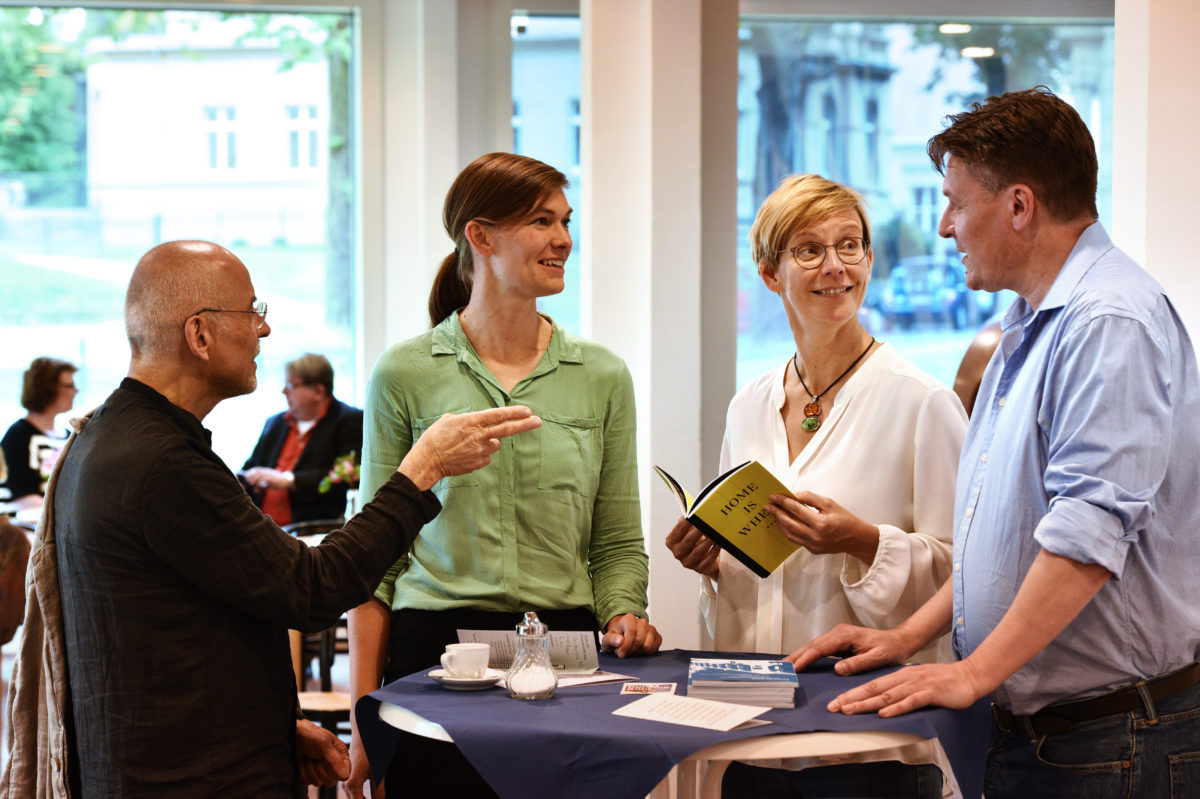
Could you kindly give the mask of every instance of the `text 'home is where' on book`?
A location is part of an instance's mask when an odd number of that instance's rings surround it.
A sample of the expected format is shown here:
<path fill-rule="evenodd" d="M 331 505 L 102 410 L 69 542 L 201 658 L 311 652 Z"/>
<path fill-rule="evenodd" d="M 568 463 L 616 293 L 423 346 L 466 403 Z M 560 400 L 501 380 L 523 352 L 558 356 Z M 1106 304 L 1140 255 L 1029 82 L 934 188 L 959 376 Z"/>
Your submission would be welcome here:
<path fill-rule="evenodd" d="M 775 517 L 765 509 L 773 493 L 795 498 L 791 492 L 761 463 L 752 460 L 731 469 L 712 481 L 693 499 L 670 474 L 658 466 L 654 468 L 678 499 L 685 519 L 760 577 L 766 577 L 801 546 L 784 536 Z"/>
<path fill-rule="evenodd" d="M 779 708 L 793 708 L 795 701 L 795 690 L 798 686 L 798 679 L 793 665 L 787 661 L 774 660 L 701 658 L 692 657 L 689 664 L 687 696 L 692 697 L 739 704 Z"/>

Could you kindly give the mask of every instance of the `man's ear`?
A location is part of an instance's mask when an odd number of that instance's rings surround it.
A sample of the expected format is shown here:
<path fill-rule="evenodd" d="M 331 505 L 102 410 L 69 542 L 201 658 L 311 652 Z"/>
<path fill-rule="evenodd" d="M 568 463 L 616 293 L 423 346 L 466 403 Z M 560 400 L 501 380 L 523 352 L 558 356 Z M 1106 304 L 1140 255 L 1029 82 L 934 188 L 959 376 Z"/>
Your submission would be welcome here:
<path fill-rule="evenodd" d="M 1032 223 L 1037 200 L 1035 194 L 1028 185 L 1018 183 L 1008 188 L 1009 195 L 1008 208 L 1013 229 L 1018 232 L 1023 231 Z"/>
<path fill-rule="evenodd" d="M 493 255 L 494 245 L 489 227 L 476 220 L 471 220 L 467 224 L 464 230 L 465 235 L 470 245 L 482 255 L 486 256 Z"/>
<path fill-rule="evenodd" d="M 185 340 L 191 353 L 206 362 L 209 358 L 209 348 L 211 344 L 211 332 L 206 321 L 202 315 L 197 314 L 191 317 L 185 322 L 184 329 Z"/>

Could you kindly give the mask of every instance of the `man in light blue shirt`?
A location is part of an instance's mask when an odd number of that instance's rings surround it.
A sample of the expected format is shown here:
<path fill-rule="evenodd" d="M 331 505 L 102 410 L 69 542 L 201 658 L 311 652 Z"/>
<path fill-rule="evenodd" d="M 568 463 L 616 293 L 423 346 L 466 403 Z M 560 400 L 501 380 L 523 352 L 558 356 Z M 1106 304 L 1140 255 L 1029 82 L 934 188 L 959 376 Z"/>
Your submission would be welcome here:
<path fill-rule="evenodd" d="M 1003 317 L 1001 342 L 984 375 L 960 460 L 956 495 L 953 580 L 905 623 L 888 632 L 841 626 L 792 653 L 798 669 L 829 653 L 853 652 L 836 667 L 843 674 L 903 661 L 930 639 L 950 628 L 958 662 L 906 668 L 836 698 L 829 710 L 892 716 L 931 704 L 962 708 L 991 693 L 996 711 L 984 793 L 989 797 L 1168 796 L 1200 785 L 1200 494 L 1200 374 L 1189 337 L 1161 286 L 1114 245 L 1095 218 L 1096 158 L 1092 138 L 1076 112 L 1054 95 L 1040 88 L 1002 95 L 951 118 L 952 125 L 929 141 L 929 151 L 949 202 L 938 232 L 956 241 L 971 289 L 1013 289 L 1019 296 Z"/>

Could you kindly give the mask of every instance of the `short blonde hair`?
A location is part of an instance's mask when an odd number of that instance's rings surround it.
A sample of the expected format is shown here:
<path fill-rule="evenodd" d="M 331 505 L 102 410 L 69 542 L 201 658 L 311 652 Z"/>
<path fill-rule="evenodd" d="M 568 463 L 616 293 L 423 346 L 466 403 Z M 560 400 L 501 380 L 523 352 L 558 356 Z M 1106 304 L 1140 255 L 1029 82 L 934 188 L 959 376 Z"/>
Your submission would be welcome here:
<path fill-rule="evenodd" d="M 749 234 L 752 260 L 759 267 L 774 275 L 779 263 L 779 254 L 796 232 L 815 225 L 832 216 L 849 211 L 855 211 L 861 220 L 864 238 L 869 249 L 871 234 L 865 200 L 856 190 L 814 174 L 798 174 L 784 178 L 777 189 L 765 199 L 757 213 Z"/>

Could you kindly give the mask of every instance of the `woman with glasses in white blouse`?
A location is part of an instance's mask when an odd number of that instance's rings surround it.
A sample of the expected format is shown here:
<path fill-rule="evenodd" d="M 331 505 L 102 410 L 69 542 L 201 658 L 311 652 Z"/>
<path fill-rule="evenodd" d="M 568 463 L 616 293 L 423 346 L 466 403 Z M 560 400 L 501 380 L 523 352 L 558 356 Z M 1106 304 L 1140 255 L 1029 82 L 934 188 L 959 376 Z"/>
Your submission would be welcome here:
<path fill-rule="evenodd" d="M 764 284 L 779 296 L 795 342 L 795 354 L 741 389 L 729 404 L 720 465 L 721 472 L 747 460 L 759 460 L 798 497 L 770 507 L 786 536 L 802 546 L 767 578 L 760 578 L 681 518 L 666 538 L 667 546 L 683 565 L 699 573 L 701 610 L 717 650 L 779 654 L 788 652 L 842 622 L 884 628 L 895 626 L 934 594 L 950 575 L 954 482 L 967 418 L 957 395 L 864 330 L 859 318 L 875 258 L 864 200 L 853 190 L 814 174 L 787 177 L 761 206 L 750 233 L 752 255 Z M 820 795 L 826 784 L 845 797 L 851 780 L 866 780 L 873 796 L 942 796 L 937 768 L 873 763 L 789 772 L 733 764 L 726 777 L 727 795 Z M 916 657 L 921 661 L 950 660 L 949 639 L 944 636 Z"/>

